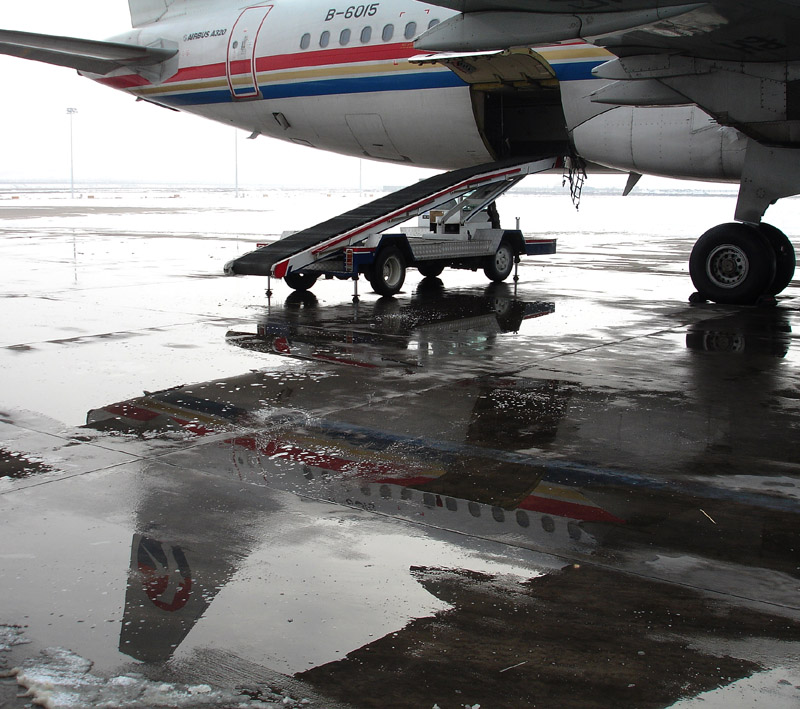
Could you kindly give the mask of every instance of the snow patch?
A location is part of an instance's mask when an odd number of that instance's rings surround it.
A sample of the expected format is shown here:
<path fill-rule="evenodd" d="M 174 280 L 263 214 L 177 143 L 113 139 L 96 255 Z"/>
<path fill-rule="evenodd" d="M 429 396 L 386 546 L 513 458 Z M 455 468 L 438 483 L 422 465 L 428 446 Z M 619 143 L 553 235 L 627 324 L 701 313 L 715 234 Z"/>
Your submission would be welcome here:
<path fill-rule="evenodd" d="M 68 650 L 61 648 L 50 648 L 29 659 L 13 671 L 19 685 L 28 690 L 26 695 L 34 704 L 50 709 L 62 709 L 91 706 L 97 709 L 155 708 L 168 708 L 172 709 L 214 707 L 233 709 L 252 707 L 263 709 L 298 709 L 311 704 L 307 699 L 299 700 L 270 692 L 266 694 L 262 691 L 235 694 L 227 690 L 213 688 L 207 684 L 188 685 L 177 683 L 151 681 L 135 673 L 105 678 L 92 674 L 92 662 Z M 17 644 L 21 633 L 5 632 L 6 627 L 0 625 L 0 650 L 4 643 Z"/>
<path fill-rule="evenodd" d="M 14 646 L 28 643 L 29 641 L 25 639 L 22 627 L 11 625 L 4 625 L 0 624 L 0 678 L 14 677 L 16 671 L 8 669 L 8 663 L 6 655 Z"/>
<path fill-rule="evenodd" d="M 23 630 L 20 626 L 10 625 L 0 625 L 0 652 L 7 652 L 11 650 L 11 648 L 17 645 L 26 644 L 29 642 L 24 636 Z"/>

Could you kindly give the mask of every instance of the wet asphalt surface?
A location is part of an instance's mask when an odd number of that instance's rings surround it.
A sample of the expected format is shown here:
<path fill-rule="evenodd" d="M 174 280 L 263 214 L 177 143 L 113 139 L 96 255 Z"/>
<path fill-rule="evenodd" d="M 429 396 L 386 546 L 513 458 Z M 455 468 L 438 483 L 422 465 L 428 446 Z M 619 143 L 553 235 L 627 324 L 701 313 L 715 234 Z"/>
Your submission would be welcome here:
<path fill-rule="evenodd" d="M 550 261 L 523 261 L 519 283 L 488 287 L 481 273 L 447 271 L 432 281 L 410 271 L 400 296 L 380 300 L 362 281 L 357 305 L 348 282 L 319 281 L 311 295 L 292 294 L 279 282 L 268 302 L 263 280 L 216 275 L 241 244 L 234 238 L 19 225 L 2 233 L 0 365 L 0 624 L 20 627 L 27 641 L 4 654 L 0 667 L 17 667 L 56 647 L 90 660 L 98 681 L 132 673 L 152 681 L 210 685 L 255 706 L 288 694 L 318 707 L 663 707 L 716 689 L 706 706 L 793 706 L 800 703 L 800 290 L 793 283 L 773 309 L 691 305 L 684 262 L 692 241 L 680 235 L 653 242 L 611 234 L 563 245 Z M 25 705 L 6 678 L 0 706 Z"/>

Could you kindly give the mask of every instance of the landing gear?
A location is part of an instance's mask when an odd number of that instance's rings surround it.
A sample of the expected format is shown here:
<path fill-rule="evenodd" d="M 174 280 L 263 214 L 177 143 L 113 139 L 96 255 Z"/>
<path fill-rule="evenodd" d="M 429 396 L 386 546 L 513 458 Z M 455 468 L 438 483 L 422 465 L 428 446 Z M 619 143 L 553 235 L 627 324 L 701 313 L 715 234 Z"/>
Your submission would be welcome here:
<path fill-rule="evenodd" d="M 378 254 L 368 274 L 368 279 L 375 292 L 383 296 L 391 296 L 400 291 L 405 279 L 406 260 L 399 248 L 393 246 L 389 246 L 382 249 Z"/>
<path fill-rule="evenodd" d="M 707 300 L 725 304 L 753 304 L 765 296 L 774 296 L 785 288 L 793 277 L 795 265 L 794 249 L 786 236 L 776 228 L 766 224 L 729 223 L 712 228 L 700 237 L 693 248 L 689 263 L 690 276 L 698 292 L 691 302 Z"/>
<path fill-rule="evenodd" d="M 791 281 L 795 272 L 796 259 L 794 248 L 787 236 L 777 228 L 767 223 L 761 223 L 758 228 L 768 240 L 776 255 L 776 274 L 765 295 L 776 295 L 785 289 Z"/>

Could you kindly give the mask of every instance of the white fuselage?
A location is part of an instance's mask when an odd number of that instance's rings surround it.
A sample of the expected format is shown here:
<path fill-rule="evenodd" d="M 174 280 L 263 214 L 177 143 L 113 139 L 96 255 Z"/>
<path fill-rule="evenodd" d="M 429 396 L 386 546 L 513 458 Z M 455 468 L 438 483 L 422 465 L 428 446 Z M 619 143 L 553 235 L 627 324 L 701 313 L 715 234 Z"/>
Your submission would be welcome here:
<path fill-rule="evenodd" d="M 592 69 L 612 57 L 606 50 L 579 41 L 535 48 L 532 53 L 553 75 L 546 89 L 556 96 L 558 121 L 551 105 L 545 121 L 537 102 L 510 98 L 501 75 L 495 85 L 471 84 L 442 64 L 417 65 L 408 60 L 421 54 L 412 41 L 429 27 L 458 13 L 412 0 L 384 0 L 355 5 L 335 0 L 277 0 L 254 7 L 240 6 L 167 18 L 117 37 L 116 41 L 148 46 L 160 43 L 178 47 L 178 56 L 164 80 L 149 80 L 125 69 L 95 80 L 143 99 L 196 114 L 255 133 L 349 155 L 448 169 L 483 163 L 527 150 L 563 154 L 572 149 L 586 160 L 621 170 L 707 180 L 737 180 L 741 172 L 745 142 L 737 131 L 717 125 L 696 106 L 645 108 L 593 104 L 589 94 L 606 83 L 591 76 Z"/>

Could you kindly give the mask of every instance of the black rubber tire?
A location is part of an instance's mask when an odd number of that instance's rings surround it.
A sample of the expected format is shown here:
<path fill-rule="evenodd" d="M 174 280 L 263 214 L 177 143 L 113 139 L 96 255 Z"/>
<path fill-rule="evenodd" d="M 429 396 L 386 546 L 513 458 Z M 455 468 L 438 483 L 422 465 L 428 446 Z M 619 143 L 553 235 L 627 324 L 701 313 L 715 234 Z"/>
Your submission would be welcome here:
<path fill-rule="evenodd" d="M 730 223 L 716 226 L 706 232 L 698 239 L 692 251 L 689 262 L 690 276 L 698 292 L 707 299 L 722 304 L 753 304 L 766 292 L 776 275 L 776 254 L 769 241 L 754 224 Z"/>
<path fill-rule="evenodd" d="M 514 252 L 509 242 L 504 238 L 500 243 L 497 250 L 494 255 L 488 259 L 484 268 L 485 275 L 493 282 L 502 282 L 509 276 L 513 269 L 514 265 Z"/>
<path fill-rule="evenodd" d="M 368 274 L 368 279 L 374 291 L 380 295 L 387 296 L 395 295 L 401 289 L 405 279 L 406 263 L 404 255 L 396 246 L 386 246 L 379 252 Z"/>
<path fill-rule="evenodd" d="M 418 262 L 417 267 L 418 271 L 426 278 L 437 278 L 443 271 L 445 266 L 441 263 L 436 261 Z"/>
<path fill-rule="evenodd" d="M 297 291 L 307 291 L 313 286 L 318 278 L 318 274 L 304 272 L 293 272 L 287 274 L 284 278 L 285 283 L 291 288 Z"/>
<path fill-rule="evenodd" d="M 776 255 L 776 272 L 772 282 L 765 291 L 765 295 L 776 295 L 783 291 L 790 283 L 795 273 L 796 259 L 794 247 L 786 234 L 777 228 L 767 223 L 761 223 L 757 226 L 761 234 L 767 238 Z"/>

